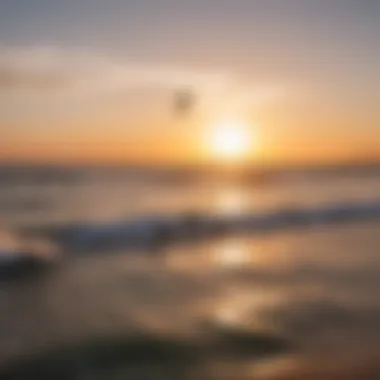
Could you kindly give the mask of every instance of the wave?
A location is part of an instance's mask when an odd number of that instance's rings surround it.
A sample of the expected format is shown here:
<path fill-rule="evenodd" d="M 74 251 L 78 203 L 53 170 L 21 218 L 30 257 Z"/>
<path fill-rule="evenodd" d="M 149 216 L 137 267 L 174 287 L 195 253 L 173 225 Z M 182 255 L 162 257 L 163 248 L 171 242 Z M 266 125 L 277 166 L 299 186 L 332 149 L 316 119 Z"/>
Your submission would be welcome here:
<path fill-rule="evenodd" d="M 54 243 L 63 250 L 69 252 L 92 251 L 131 246 L 155 246 L 176 241 L 193 239 L 229 233 L 243 232 L 256 233 L 273 232 L 290 228 L 302 228 L 306 227 L 380 218 L 380 200 L 352 204 L 346 203 L 336 203 L 313 208 L 290 208 L 260 213 L 251 213 L 235 215 L 215 215 L 192 212 L 187 212 L 176 214 L 161 214 L 143 217 L 137 220 L 119 220 L 106 223 L 87 223 L 72 225 L 23 228 L 19 236 L 33 236 L 37 234 Z"/>
<path fill-rule="evenodd" d="M 168 214 L 162 214 L 144 217 L 138 220 L 120 220 L 107 223 L 86 223 L 74 225 L 58 226 L 44 226 L 23 228 L 13 233 L 0 234 L 0 279 L 3 274 L 24 273 L 34 272 L 38 269 L 48 267 L 60 259 L 63 254 L 94 253 L 129 248 L 159 248 L 167 244 L 219 236 L 226 234 L 241 233 L 259 234 L 279 231 L 291 228 L 306 228 L 312 226 L 322 226 L 337 223 L 371 220 L 380 218 L 380 200 L 351 204 L 332 204 L 309 209 L 292 208 L 260 213 L 251 213 L 226 216 L 187 212 L 174 215 Z"/>
<path fill-rule="evenodd" d="M 215 328 L 206 330 L 201 339 L 186 339 L 178 337 L 166 337 L 143 331 L 128 335 L 122 334 L 75 342 L 59 347 L 47 348 L 42 352 L 26 358 L 15 358 L 0 371 L 1 379 L 66 379 L 113 378 L 116 373 L 118 378 L 156 378 L 177 379 L 204 378 L 204 374 L 213 370 L 212 366 L 218 361 L 223 362 L 234 360 L 258 361 L 294 351 L 293 343 L 280 335 L 263 331 L 244 331 Z M 146 368 L 150 369 L 147 373 Z"/>

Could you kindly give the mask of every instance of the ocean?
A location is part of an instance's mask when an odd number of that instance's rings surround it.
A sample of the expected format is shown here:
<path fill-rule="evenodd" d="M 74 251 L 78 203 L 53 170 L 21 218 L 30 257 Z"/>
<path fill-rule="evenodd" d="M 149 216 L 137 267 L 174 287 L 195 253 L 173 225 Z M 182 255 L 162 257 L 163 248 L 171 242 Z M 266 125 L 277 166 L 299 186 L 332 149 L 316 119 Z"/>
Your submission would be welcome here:
<path fill-rule="evenodd" d="M 0 220 L 3 238 L 0 242 L 0 377 L 6 379 L 54 378 L 59 379 L 169 379 L 173 378 L 254 379 L 374 379 L 380 378 L 380 190 L 380 168 L 358 168 L 354 170 L 285 170 L 257 179 L 252 176 L 237 176 L 138 168 L 84 168 L 7 166 L 0 168 Z M 9 256 L 16 247 L 26 247 L 25 241 L 32 238 L 50 244 L 59 255 L 42 271 L 29 270 L 19 273 L 9 266 Z"/>

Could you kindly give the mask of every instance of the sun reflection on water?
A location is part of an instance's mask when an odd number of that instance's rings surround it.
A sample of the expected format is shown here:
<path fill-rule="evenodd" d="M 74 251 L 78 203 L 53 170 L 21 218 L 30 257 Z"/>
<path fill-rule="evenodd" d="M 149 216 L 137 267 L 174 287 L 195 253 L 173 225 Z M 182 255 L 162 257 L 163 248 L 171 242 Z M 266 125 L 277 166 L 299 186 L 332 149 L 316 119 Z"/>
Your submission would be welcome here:
<path fill-rule="evenodd" d="M 217 192 L 214 199 L 214 207 L 217 213 L 224 215 L 236 215 L 245 212 L 249 209 L 249 198 L 247 194 L 240 188 L 233 187 L 229 187 Z"/>
<path fill-rule="evenodd" d="M 223 327 L 243 328 L 263 330 L 271 330 L 276 327 L 263 317 L 265 310 L 271 309 L 283 303 L 289 296 L 286 292 L 277 290 L 264 291 L 259 289 L 246 288 L 237 286 L 227 290 L 224 298 L 215 305 L 213 311 L 213 319 L 216 324 Z"/>
<path fill-rule="evenodd" d="M 231 239 L 218 246 L 215 255 L 216 261 L 218 265 L 229 268 L 236 267 L 240 267 L 245 266 L 251 264 L 255 259 L 255 254 L 256 254 L 254 246 L 249 246 L 242 240 L 237 240 Z"/>

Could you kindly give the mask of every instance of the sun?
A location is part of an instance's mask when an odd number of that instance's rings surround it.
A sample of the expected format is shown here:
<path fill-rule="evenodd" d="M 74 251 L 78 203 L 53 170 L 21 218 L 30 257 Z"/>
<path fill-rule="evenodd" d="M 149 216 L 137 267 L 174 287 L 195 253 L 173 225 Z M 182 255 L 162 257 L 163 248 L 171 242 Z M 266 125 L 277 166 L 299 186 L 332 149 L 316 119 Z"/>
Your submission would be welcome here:
<path fill-rule="evenodd" d="M 218 160 L 235 161 L 243 160 L 248 157 L 255 147 L 254 137 L 251 129 L 246 124 L 240 123 L 222 123 L 213 127 L 209 135 L 208 148 L 212 156 Z"/>

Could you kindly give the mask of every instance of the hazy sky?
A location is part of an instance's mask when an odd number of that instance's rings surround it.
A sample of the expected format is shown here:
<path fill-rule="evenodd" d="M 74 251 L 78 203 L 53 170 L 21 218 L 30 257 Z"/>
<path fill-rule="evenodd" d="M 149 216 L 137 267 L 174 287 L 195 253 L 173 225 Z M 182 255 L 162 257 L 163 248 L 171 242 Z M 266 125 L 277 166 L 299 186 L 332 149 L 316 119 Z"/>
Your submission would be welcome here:
<path fill-rule="evenodd" d="M 203 131 L 218 120 L 244 120 L 259 138 L 261 147 L 258 156 L 270 159 L 329 159 L 347 157 L 373 157 L 380 151 L 380 1 L 374 0 L 102 0 L 0 0 L 0 156 L 4 159 L 105 160 L 194 159 Z M 198 105 L 191 119 L 178 121 L 172 115 L 172 97 L 176 90 L 191 87 L 197 95 Z"/>

